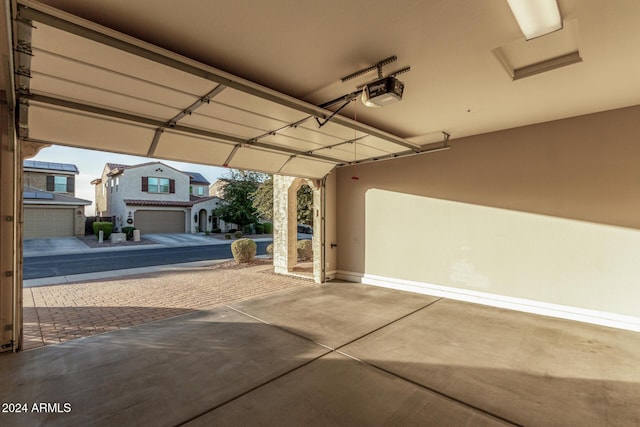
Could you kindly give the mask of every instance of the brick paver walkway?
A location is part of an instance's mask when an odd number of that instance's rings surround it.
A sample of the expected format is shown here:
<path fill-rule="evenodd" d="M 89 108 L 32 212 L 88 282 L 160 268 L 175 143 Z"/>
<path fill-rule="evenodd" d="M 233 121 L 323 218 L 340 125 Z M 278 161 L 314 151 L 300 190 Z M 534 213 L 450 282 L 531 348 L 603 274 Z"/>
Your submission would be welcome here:
<path fill-rule="evenodd" d="M 286 289 L 313 285 L 313 281 L 273 274 L 272 265 L 260 265 L 236 269 L 205 267 L 191 268 L 88 282 L 51 286 L 24 288 L 24 349 L 26 350 L 162 319 L 237 301 L 276 293 Z"/>

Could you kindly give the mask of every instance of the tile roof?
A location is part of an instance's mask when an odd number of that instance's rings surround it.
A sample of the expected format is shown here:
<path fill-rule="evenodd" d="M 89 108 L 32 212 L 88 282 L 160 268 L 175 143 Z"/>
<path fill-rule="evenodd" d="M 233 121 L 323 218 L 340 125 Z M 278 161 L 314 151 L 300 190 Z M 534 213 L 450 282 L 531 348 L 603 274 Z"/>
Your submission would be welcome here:
<path fill-rule="evenodd" d="M 171 207 L 191 207 L 194 203 L 190 201 L 173 201 L 151 200 L 129 199 L 125 199 L 124 201 L 126 205 L 135 206 L 148 206 Z"/>
<path fill-rule="evenodd" d="M 215 196 L 202 196 L 204 197 L 198 196 L 190 195 L 190 199 L 195 205 L 195 203 L 199 203 L 210 200 L 215 199 L 220 199 L 219 197 Z"/>
<path fill-rule="evenodd" d="M 109 168 L 110 169 L 125 169 L 131 166 L 128 165 L 115 163 L 107 163 L 107 165 Z"/>

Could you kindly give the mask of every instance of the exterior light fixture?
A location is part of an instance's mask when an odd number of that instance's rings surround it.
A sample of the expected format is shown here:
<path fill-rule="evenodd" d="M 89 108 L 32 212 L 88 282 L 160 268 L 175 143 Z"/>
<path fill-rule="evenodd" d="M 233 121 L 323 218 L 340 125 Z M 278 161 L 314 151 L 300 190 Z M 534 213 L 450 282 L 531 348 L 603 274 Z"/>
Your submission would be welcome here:
<path fill-rule="evenodd" d="M 507 0 L 514 16 L 527 40 L 542 36 L 558 30 L 562 28 L 562 20 L 556 0 Z"/>

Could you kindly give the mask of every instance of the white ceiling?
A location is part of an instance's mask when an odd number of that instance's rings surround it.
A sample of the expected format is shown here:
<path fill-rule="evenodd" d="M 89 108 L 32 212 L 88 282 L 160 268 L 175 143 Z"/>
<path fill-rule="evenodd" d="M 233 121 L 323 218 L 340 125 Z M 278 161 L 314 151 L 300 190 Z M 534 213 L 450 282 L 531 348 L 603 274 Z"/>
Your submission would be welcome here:
<path fill-rule="evenodd" d="M 376 78 L 375 71 L 342 84 L 339 78 L 394 54 L 399 61 L 384 67 L 385 74 L 409 65 L 412 71 L 398 76 L 406 85 L 402 102 L 376 109 L 366 108 L 359 102 L 349 104 L 340 114 L 418 144 L 441 141 L 444 130 L 455 138 L 638 104 L 640 101 L 640 2 L 633 0 L 558 0 L 565 26 L 559 33 L 525 42 L 505 0 L 398 0 L 392 3 L 360 0 L 312 2 L 288 0 L 253 1 L 165 0 L 45 0 L 44 3 L 315 105 L 354 91 L 357 86 Z M 252 120 L 242 117 L 242 95 L 228 88 L 215 97 L 216 105 L 206 105 L 180 123 L 245 137 L 296 119 L 297 111 L 284 107 L 284 116 L 272 111 L 274 104 L 267 102 L 261 109 L 249 108 Z M 152 85 L 136 85 L 137 100 L 128 99 L 127 110 L 166 120 L 214 87 L 207 80 L 164 71 L 164 81 L 154 81 Z M 56 38 L 41 37 L 42 56 L 34 55 L 34 67 L 40 67 L 41 75 L 33 78 L 34 88 L 65 90 L 64 83 L 47 80 L 58 59 L 49 53 L 61 49 L 72 57 L 70 50 L 80 49 L 75 57 L 92 58 L 86 62 L 95 63 L 110 56 L 75 41 L 61 44 Z M 265 143 L 306 151 L 314 148 L 314 143 L 326 146 L 333 141 L 345 141 L 345 125 L 330 123 L 320 133 L 313 119 L 299 129 L 290 129 L 264 139 Z M 348 161 L 408 150 L 384 139 L 370 137 L 370 141 L 333 148 L 331 155 Z M 582 62 L 515 81 L 508 72 L 510 62 L 514 68 L 578 49 Z M 118 66 L 126 65 L 126 72 L 148 78 L 146 65 L 130 57 Z M 122 94 L 87 93 L 102 104 L 117 106 Z M 175 159 L 177 148 L 162 137 L 156 155 Z M 276 152 L 264 157 L 270 168 L 282 164 Z M 201 161 L 220 165 L 224 150 Z M 305 175 L 307 158 L 304 165 L 290 165 L 294 175 Z M 315 159 L 314 176 L 326 172 L 321 160 Z M 136 126 L 136 131 L 153 135 L 154 127 Z M 115 86 L 125 91 L 127 82 L 111 78 Z M 82 67 L 75 67 L 78 80 L 85 76 Z M 237 162 L 250 165 L 244 152 Z M 29 121 L 38 117 L 36 102 Z M 41 25 L 33 33 L 50 31 Z M 65 115 L 59 108 L 54 114 Z"/>

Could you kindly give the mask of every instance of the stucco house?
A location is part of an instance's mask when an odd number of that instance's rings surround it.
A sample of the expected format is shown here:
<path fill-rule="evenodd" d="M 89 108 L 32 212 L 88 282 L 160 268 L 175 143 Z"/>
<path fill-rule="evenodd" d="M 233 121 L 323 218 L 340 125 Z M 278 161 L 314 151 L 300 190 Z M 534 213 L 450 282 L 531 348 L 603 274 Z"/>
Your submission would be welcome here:
<path fill-rule="evenodd" d="M 75 178 L 79 173 L 77 166 L 72 164 L 24 160 L 23 165 L 23 176 L 24 188 L 23 192 L 24 222 L 24 238 L 70 237 L 84 235 L 85 229 L 85 206 L 90 205 L 91 201 L 75 197 Z"/>
<path fill-rule="evenodd" d="M 150 162 L 136 165 L 129 165 L 106 163 L 101 177 L 90 182 L 95 186 L 96 216 L 113 221 L 116 228 L 134 226 L 143 233 L 185 233 L 210 231 L 223 225 L 215 216 L 214 211 L 221 202 L 220 198 L 207 196 L 209 182 L 199 173 L 181 171 L 161 162 Z"/>

